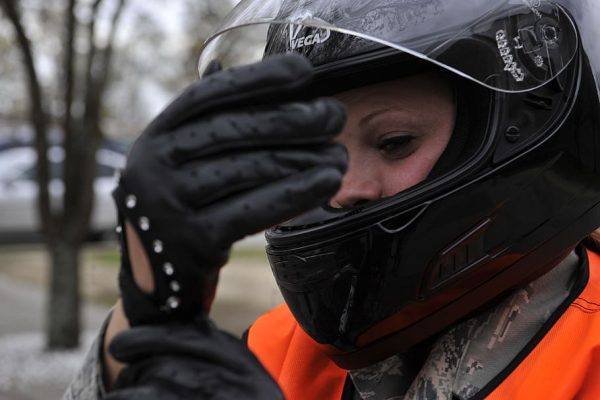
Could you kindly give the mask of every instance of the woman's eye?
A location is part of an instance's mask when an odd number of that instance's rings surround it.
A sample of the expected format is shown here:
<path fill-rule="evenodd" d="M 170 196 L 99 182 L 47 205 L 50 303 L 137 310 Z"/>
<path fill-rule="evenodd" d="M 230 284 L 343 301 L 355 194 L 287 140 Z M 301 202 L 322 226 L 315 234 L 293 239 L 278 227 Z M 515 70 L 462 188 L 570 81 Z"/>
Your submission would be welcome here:
<path fill-rule="evenodd" d="M 403 158 L 409 156 L 414 151 L 414 147 L 415 137 L 411 135 L 399 135 L 397 136 L 386 137 L 380 140 L 377 146 L 379 150 L 385 157 L 393 159 Z"/>

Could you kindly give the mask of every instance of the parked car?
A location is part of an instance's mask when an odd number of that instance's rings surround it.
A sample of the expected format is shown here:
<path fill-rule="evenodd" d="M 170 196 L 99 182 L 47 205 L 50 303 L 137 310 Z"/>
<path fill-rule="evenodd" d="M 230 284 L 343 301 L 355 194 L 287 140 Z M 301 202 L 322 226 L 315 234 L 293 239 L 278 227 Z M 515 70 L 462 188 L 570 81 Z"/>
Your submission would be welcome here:
<path fill-rule="evenodd" d="M 36 164 L 36 154 L 33 146 L 20 143 L 13 146 L 4 146 L 0 151 L 0 242 L 17 242 L 39 240 L 39 228 L 37 206 L 37 200 L 38 188 L 36 180 L 37 169 Z M 90 238 L 100 238 L 112 234 L 116 225 L 116 213 L 111 196 L 116 183 L 116 171 L 124 167 L 125 163 L 127 146 L 119 142 L 113 141 L 105 141 L 96 154 L 97 173 L 94 183 L 94 203 L 90 223 Z M 63 163 L 65 156 L 63 146 L 53 143 L 48 149 L 48 157 L 50 164 L 50 175 L 49 190 L 52 210 L 58 210 L 62 205 L 62 198 L 64 191 L 64 184 L 62 180 Z"/>

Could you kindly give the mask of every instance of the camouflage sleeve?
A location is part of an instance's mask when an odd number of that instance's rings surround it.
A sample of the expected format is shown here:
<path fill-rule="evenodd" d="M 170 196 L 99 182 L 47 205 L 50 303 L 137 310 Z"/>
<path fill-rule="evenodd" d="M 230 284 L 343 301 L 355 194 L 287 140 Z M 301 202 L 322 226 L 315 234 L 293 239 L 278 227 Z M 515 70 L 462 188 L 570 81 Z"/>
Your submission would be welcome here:
<path fill-rule="evenodd" d="M 105 320 L 96 338 L 93 342 L 88 352 L 85 357 L 82 367 L 68 387 L 63 396 L 63 400 L 98 400 L 103 398 L 106 392 L 103 384 L 102 367 L 102 344 L 104 340 L 104 336 L 112 311 Z"/>

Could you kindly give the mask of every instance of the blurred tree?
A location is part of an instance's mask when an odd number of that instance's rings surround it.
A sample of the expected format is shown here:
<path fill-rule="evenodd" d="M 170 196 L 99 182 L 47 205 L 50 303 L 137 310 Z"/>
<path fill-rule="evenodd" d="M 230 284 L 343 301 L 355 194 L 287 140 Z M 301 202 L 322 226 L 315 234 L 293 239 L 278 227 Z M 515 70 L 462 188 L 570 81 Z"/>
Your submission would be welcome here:
<path fill-rule="evenodd" d="M 97 39 L 96 28 L 103 0 L 88 1 L 68 0 L 63 1 L 63 17 L 64 35 L 62 47 L 59 89 L 61 93 L 63 108 L 60 123 L 64 135 L 65 163 L 63 177 L 65 188 L 62 207 L 51 207 L 48 188 L 49 178 L 49 166 L 47 158 L 49 116 L 46 108 L 51 103 L 41 85 L 39 68 L 24 20 L 21 2 L 14 0 L 0 0 L 0 6 L 13 26 L 27 80 L 28 94 L 31 112 L 30 118 L 35 134 L 35 146 L 38 160 L 37 177 L 39 190 L 38 207 L 40 226 L 52 261 L 46 329 L 48 348 L 69 348 L 78 346 L 80 325 L 79 266 L 80 253 L 84 239 L 88 231 L 93 199 L 93 183 L 95 175 L 95 155 L 102 136 L 100 125 L 102 104 L 108 81 L 116 31 L 126 0 L 113 0 L 111 17 L 105 23 L 108 32 L 103 44 Z M 41 8 L 43 12 L 60 3 L 51 0 Z M 43 23 L 57 14 L 41 12 Z M 86 49 L 81 54 L 75 49 L 81 45 Z M 81 13 L 85 18 L 78 18 L 76 12 Z M 81 38 L 86 38 L 84 43 L 76 42 Z"/>
<path fill-rule="evenodd" d="M 196 73 L 196 63 L 198 59 L 199 53 L 204 43 L 210 36 L 228 13 L 240 0 L 205 1 L 201 2 L 192 0 L 185 3 L 185 11 L 184 28 L 186 33 L 187 43 L 187 59 L 185 60 L 186 70 L 189 76 Z"/>
<path fill-rule="evenodd" d="M 24 118 L 25 114 L 26 89 L 23 84 L 24 82 L 20 77 L 21 64 L 16 56 L 19 49 L 14 46 L 14 39 L 8 36 L 8 32 L 4 32 L 8 24 L 0 25 L 0 53 L 2 57 L 0 72 L 0 84 L 5 94 L 9 93 L 12 95 L 3 95 L 0 99 L 0 116 L 7 118 L 8 113 L 13 118 Z"/>
<path fill-rule="evenodd" d="M 196 78 L 196 61 L 201 44 L 239 0 L 181 0 L 165 5 L 164 0 L 0 0 L 0 8 L 6 18 L 0 19 L 0 83 L 4 92 L 0 104 L 0 117 L 18 119 L 28 115 L 35 134 L 36 151 L 38 155 L 39 219 L 52 264 L 47 320 L 48 346 L 52 348 L 72 347 L 78 343 L 79 319 L 79 304 L 78 273 L 79 255 L 88 226 L 93 197 L 94 155 L 102 136 L 135 136 L 169 99 Z M 62 207 L 50 207 L 48 184 L 47 138 L 50 127 L 59 127 L 63 133 L 66 153 L 64 174 L 65 188 Z"/>

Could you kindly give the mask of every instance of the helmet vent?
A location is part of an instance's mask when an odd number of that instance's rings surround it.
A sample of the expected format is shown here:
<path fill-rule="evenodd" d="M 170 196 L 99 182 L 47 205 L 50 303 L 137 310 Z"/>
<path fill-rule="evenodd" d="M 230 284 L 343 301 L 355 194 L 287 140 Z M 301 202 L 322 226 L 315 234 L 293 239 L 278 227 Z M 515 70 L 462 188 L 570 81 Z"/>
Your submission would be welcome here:
<path fill-rule="evenodd" d="M 466 233 L 460 239 L 449 246 L 438 256 L 429 269 L 428 278 L 427 282 L 423 291 L 422 296 L 439 289 L 455 279 L 476 267 L 490 258 L 490 255 L 485 251 L 484 240 L 484 235 L 488 228 L 492 220 L 488 218 Z"/>

